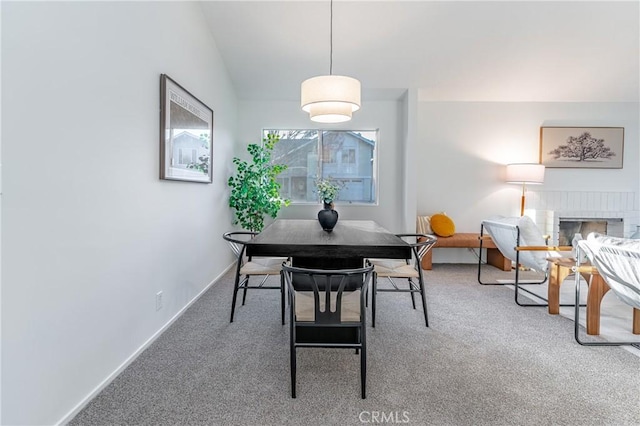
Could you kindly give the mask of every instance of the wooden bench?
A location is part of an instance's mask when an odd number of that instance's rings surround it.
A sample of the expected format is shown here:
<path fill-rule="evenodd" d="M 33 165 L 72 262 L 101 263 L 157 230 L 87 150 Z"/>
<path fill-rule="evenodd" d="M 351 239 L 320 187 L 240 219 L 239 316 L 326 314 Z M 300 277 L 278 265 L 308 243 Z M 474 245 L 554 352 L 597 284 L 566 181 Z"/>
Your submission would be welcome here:
<path fill-rule="evenodd" d="M 450 237 L 437 237 L 437 241 L 433 248 L 480 248 L 479 233 L 457 233 Z M 510 271 L 512 266 L 511 261 L 503 256 L 489 237 L 484 235 L 482 247 L 486 250 L 487 263 L 495 267 L 504 271 Z M 421 262 L 422 269 L 427 270 L 432 270 L 432 250 L 426 253 Z"/>

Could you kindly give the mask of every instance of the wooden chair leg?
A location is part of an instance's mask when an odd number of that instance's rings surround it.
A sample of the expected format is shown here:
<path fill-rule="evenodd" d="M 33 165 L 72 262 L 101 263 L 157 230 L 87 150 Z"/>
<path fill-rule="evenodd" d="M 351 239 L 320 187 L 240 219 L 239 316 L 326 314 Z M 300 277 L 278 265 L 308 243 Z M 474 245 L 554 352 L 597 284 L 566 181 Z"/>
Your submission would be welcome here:
<path fill-rule="evenodd" d="M 609 287 L 601 276 L 597 275 L 593 275 L 588 289 L 586 313 L 587 317 L 587 334 L 592 335 L 600 335 L 600 321 L 601 303 L 604 296 L 609 290 Z"/>

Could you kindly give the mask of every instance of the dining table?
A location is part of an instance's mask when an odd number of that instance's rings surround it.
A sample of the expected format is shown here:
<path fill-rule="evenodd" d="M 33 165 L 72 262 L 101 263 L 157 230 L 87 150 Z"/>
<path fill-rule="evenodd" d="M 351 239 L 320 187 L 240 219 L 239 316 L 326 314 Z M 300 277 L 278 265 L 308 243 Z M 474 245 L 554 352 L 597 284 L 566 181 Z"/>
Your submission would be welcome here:
<path fill-rule="evenodd" d="M 368 220 L 339 220 L 331 232 L 324 231 L 317 220 L 291 219 L 277 219 L 256 236 L 246 243 L 246 256 L 287 257 L 294 267 L 329 270 L 362 268 L 367 258 L 411 259 L 412 249 L 409 244 L 374 221 Z M 326 327 L 301 327 L 296 330 L 297 339 L 304 342 L 347 341 L 357 340 L 357 329 Z M 297 281 L 296 289 L 308 289 L 312 288 L 305 281 Z M 353 282 L 355 287 L 361 286 L 362 282 L 348 281 L 347 287 Z"/>
<path fill-rule="evenodd" d="M 364 260 L 370 258 L 411 259 L 411 246 L 406 242 L 374 221 L 370 220 L 340 220 L 331 232 L 324 231 L 317 220 L 293 219 L 277 219 L 254 238 L 246 243 L 246 254 L 250 256 L 289 257 L 293 266 L 320 269 L 337 269 L 360 268 L 364 266 Z"/>

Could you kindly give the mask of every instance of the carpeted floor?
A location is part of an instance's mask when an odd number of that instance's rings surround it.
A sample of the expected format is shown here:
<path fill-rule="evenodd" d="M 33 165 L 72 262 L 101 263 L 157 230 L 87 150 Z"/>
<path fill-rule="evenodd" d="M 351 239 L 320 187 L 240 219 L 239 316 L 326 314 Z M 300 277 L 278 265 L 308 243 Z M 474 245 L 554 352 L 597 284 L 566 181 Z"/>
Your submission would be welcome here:
<path fill-rule="evenodd" d="M 618 347 L 582 347 L 573 340 L 573 321 L 565 317 L 548 315 L 545 308 L 522 308 L 513 303 L 513 291 L 503 286 L 482 286 L 476 283 L 476 265 L 437 265 L 426 273 L 430 327 L 425 328 L 421 309 L 412 310 L 408 294 L 380 293 L 376 329 L 368 328 L 368 375 L 367 400 L 359 397 L 359 357 L 351 350 L 329 349 L 302 349 L 298 356 L 298 399 L 291 399 L 288 352 L 288 327 L 280 324 L 278 291 L 250 291 L 246 305 L 238 308 L 234 324 L 228 322 L 233 276 L 228 273 L 71 421 L 71 425 L 357 425 L 365 423 L 400 423 L 420 425 L 639 425 L 640 421 L 640 358 Z M 484 271 L 496 280 L 510 275 L 488 266 Z"/>
<path fill-rule="evenodd" d="M 600 323 L 600 332 L 599 337 L 612 342 L 639 342 L 636 346 L 626 345 L 620 347 L 640 357 L 640 336 L 632 334 L 633 309 L 615 296 L 614 292 L 610 291 L 605 294 L 601 302 Z M 575 276 L 571 275 L 563 282 L 560 288 L 560 302 L 566 306 L 560 306 L 560 315 L 573 320 L 575 316 L 575 308 L 573 304 L 576 297 Z M 598 337 L 586 335 L 586 307 L 588 286 L 585 280 L 581 279 L 580 295 L 581 303 L 579 322 L 582 326 L 579 331 L 581 342 L 599 341 Z M 541 285 L 523 285 L 522 287 L 529 290 L 535 294 L 547 297 L 547 281 Z M 542 303 L 540 299 L 532 297 L 531 301 Z M 513 289 L 513 285 L 508 287 Z"/>

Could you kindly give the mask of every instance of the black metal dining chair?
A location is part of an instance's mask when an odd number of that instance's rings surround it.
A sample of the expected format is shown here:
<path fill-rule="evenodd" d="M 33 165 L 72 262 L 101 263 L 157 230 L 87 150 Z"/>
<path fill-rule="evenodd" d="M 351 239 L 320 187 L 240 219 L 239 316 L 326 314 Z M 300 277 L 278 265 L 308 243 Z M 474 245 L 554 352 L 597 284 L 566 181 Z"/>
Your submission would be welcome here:
<path fill-rule="evenodd" d="M 419 293 L 421 297 L 425 322 L 425 326 L 429 326 L 424 280 L 421 265 L 422 259 L 427 252 L 436 244 L 437 237 L 425 234 L 396 234 L 412 246 L 412 258 L 404 260 L 394 259 L 369 259 L 369 261 L 374 267 L 373 277 L 372 302 L 372 327 L 375 327 L 376 318 L 377 296 L 377 292 L 410 292 L 413 308 L 416 309 L 415 297 L 414 294 Z M 396 283 L 395 279 L 407 279 L 408 283 L 408 288 L 402 288 Z M 384 287 L 379 286 L 378 278 L 386 278 L 390 286 Z"/>
<path fill-rule="evenodd" d="M 292 398 L 296 398 L 296 349 L 318 347 L 327 348 L 355 348 L 360 355 L 361 397 L 366 399 L 366 358 L 367 354 L 366 335 L 366 311 L 365 307 L 367 288 L 373 269 L 371 265 L 364 268 L 336 270 L 320 270 L 293 267 L 285 264 L 283 268 L 283 274 L 288 290 L 290 310 L 290 348 L 291 392 Z"/>
<path fill-rule="evenodd" d="M 282 265 L 288 258 L 276 257 L 249 257 L 245 256 L 246 242 L 258 234 L 256 232 L 240 231 L 223 233 L 223 238 L 228 242 L 237 259 L 230 319 L 233 323 L 238 291 L 243 289 L 242 302 L 244 306 L 248 289 L 279 289 L 281 293 L 280 301 L 281 305 L 281 315 L 282 325 L 285 321 L 284 290 L 285 292 L 283 277 L 280 276 L 280 286 L 265 285 L 268 278 L 273 275 L 281 275 Z M 262 276 L 262 281 L 257 285 L 250 285 L 250 276 Z"/>

